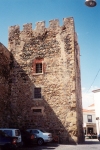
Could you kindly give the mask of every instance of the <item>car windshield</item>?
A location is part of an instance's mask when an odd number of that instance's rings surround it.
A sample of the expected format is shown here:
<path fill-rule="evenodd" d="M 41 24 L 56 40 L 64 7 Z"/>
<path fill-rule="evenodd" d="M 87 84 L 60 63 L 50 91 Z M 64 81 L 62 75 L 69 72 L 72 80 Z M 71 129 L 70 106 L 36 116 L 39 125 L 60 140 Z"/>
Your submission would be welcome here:
<path fill-rule="evenodd" d="M 46 133 L 47 133 L 45 130 L 41 129 L 40 130 L 41 132 Z"/>
<path fill-rule="evenodd" d="M 4 130 L 4 131 L 7 135 L 12 136 L 12 130 Z"/>
<path fill-rule="evenodd" d="M 0 136 L 6 136 L 7 137 L 8 136 L 5 132 L 1 131 L 0 132 Z"/>

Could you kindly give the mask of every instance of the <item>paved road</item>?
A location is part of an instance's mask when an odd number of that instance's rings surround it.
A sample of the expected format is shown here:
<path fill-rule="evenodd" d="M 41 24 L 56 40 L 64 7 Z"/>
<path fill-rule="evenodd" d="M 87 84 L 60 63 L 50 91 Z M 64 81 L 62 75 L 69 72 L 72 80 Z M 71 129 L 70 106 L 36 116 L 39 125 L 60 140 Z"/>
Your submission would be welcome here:
<path fill-rule="evenodd" d="M 30 148 L 23 148 L 20 150 L 100 150 L 100 142 L 97 140 L 91 139 L 87 139 L 84 144 L 75 145 L 71 145 L 57 144 L 52 144 L 52 143 L 42 146 L 37 146 L 35 145 L 34 147 Z"/>

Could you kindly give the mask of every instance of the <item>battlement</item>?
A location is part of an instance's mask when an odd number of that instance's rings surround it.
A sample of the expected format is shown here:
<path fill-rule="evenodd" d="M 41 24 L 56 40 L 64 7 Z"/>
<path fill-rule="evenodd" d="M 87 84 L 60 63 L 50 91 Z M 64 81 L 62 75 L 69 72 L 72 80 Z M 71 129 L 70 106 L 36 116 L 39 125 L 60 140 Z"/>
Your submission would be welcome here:
<path fill-rule="evenodd" d="M 38 33 L 44 32 L 46 30 L 44 29 L 52 30 L 56 30 L 60 28 L 59 21 L 58 19 L 53 19 L 55 20 L 50 20 L 49 22 L 49 26 L 50 27 L 46 28 L 45 23 L 45 21 L 37 22 L 36 25 L 35 29 L 33 31 L 32 27 L 32 23 L 28 23 L 23 25 L 23 29 L 24 30 L 20 31 L 20 27 L 17 25 L 9 27 L 9 37 L 15 36 L 17 33 L 17 35 L 21 33 L 19 32 L 25 32 L 23 33 L 28 32 L 28 33 L 34 31 Z M 70 27 L 70 26 L 74 24 L 74 22 L 73 17 L 69 17 L 71 18 L 64 18 L 63 21 L 63 25 L 62 26 Z"/>
<path fill-rule="evenodd" d="M 13 26 L 12 25 L 9 29 L 9 35 L 12 34 L 21 32 L 20 31 L 20 27 L 17 25 Z"/>
<path fill-rule="evenodd" d="M 23 30 L 24 32 L 28 31 L 32 31 L 32 23 L 28 23 L 28 24 L 23 25 Z"/>

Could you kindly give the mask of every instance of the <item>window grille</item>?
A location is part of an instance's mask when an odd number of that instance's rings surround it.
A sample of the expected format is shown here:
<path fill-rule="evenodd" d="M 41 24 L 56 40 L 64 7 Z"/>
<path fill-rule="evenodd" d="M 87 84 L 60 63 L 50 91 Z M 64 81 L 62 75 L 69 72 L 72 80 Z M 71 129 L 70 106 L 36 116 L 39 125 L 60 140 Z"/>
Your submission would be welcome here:
<path fill-rule="evenodd" d="M 92 122 L 92 115 L 89 115 L 87 116 L 88 122 Z"/>
<path fill-rule="evenodd" d="M 41 98 L 41 88 L 34 88 L 34 98 Z"/>
<path fill-rule="evenodd" d="M 42 63 L 36 63 L 36 73 L 42 73 Z"/>

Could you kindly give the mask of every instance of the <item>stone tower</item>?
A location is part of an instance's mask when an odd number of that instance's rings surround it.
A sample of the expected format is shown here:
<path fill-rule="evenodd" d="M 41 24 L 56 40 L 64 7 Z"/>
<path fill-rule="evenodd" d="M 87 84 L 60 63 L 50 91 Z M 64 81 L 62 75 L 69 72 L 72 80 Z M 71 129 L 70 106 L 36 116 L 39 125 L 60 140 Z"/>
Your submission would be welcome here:
<path fill-rule="evenodd" d="M 10 96 L 12 113 L 11 125 L 12 123 L 14 127 L 18 126 L 20 127 L 24 126 L 27 128 L 42 128 L 55 134 L 59 134 L 60 142 L 63 143 L 79 143 L 83 141 L 83 120 L 82 111 L 81 88 L 80 69 L 80 65 L 79 54 L 80 56 L 79 48 L 77 40 L 77 36 L 75 32 L 74 22 L 73 18 L 64 18 L 63 21 L 64 22 L 62 26 L 59 26 L 59 20 L 50 20 L 48 29 L 45 26 L 45 22 L 38 22 L 34 31 L 32 28 L 32 24 L 25 24 L 22 31 L 20 31 L 20 27 L 15 25 L 9 28 L 9 32 L 8 49 L 13 54 L 12 62 L 13 60 L 13 65 L 10 76 L 11 86 L 11 92 Z"/>

